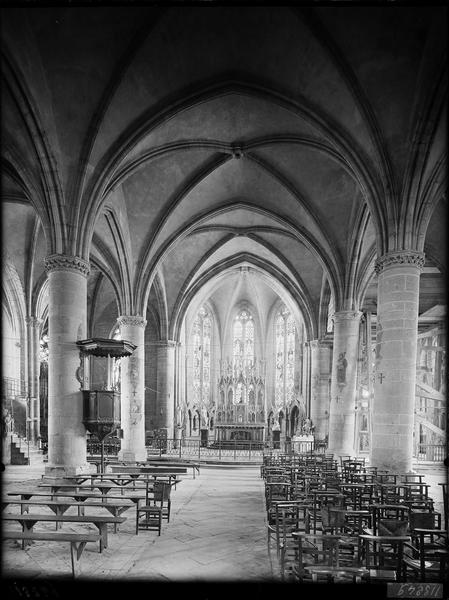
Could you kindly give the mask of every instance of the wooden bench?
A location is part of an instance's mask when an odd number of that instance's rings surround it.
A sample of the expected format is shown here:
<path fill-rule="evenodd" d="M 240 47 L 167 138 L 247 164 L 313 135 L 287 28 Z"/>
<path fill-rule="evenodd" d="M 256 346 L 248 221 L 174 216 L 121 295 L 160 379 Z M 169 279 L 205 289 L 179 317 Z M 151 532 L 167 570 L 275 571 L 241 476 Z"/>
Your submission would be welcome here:
<path fill-rule="evenodd" d="M 60 492 L 43 491 L 39 490 L 26 490 L 12 491 L 7 493 L 8 496 L 20 496 L 24 500 L 37 496 L 42 497 L 50 497 L 53 499 L 65 498 L 66 497 L 73 498 L 80 502 L 84 502 L 90 499 L 100 499 L 105 503 L 109 500 L 122 500 L 127 499 L 136 502 L 145 498 L 145 495 L 139 494 L 121 494 L 118 496 L 101 494 L 100 495 L 91 491 L 66 491 Z"/>
<path fill-rule="evenodd" d="M 101 482 L 89 484 L 77 484 L 76 482 L 70 483 L 53 483 L 41 482 L 37 486 L 42 489 L 49 489 L 52 495 L 56 495 L 61 491 L 71 491 L 73 490 L 78 493 L 81 492 L 94 492 L 97 488 L 103 496 L 107 496 L 111 490 L 114 491 L 119 491 L 123 496 L 124 488 L 114 483 L 109 483 Z M 149 483 L 148 481 L 146 484 L 138 487 L 139 488 L 134 487 L 135 490 L 147 490 Z"/>
<path fill-rule="evenodd" d="M 92 481 L 98 480 L 105 481 L 109 480 L 114 482 L 117 481 L 118 485 L 141 482 L 146 480 L 153 481 L 160 479 L 165 479 L 169 480 L 176 479 L 180 482 L 179 474 L 169 473 L 170 472 L 158 473 L 150 473 L 140 472 L 128 473 L 119 471 L 115 473 L 101 472 L 91 476 Z"/>
<path fill-rule="evenodd" d="M 148 482 L 151 478 L 154 482 L 159 481 L 166 481 L 176 489 L 176 484 L 182 481 L 179 477 L 179 473 L 166 472 L 152 473 L 148 473 L 144 471 L 135 471 L 133 472 L 117 472 L 112 475 L 108 473 L 99 473 L 98 475 L 106 479 L 112 479 L 113 476 L 128 477 L 135 479 L 138 481 L 144 481 Z"/>
<path fill-rule="evenodd" d="M 125 475 L 121 474 L 100 473 L 91 476 L 91 481 L 93 485 L 96 479 L 103 483 L 110 481 L 116 485 L 120 487 L 128 487 L 134 489 L 145 489 L 151 482 L 145 479 L 139 480 L 139 474 L 129 474 Z M 140 485 L 136 485 L 137 482 L 146 484 L 144 486 Z"/>
<path fill-rule="evenodd" d="M 126 474 L 128 475 L 118 474 L 116 475 L 109 473 L 98 472 L 100 473 L 93 474 L 59 477 L 57 482 L 48 481 L 48 477 L 46 475 L 42 475 L 42 480 L 39 486 L 42 487 L 43 485 L 48 486 L 52 485 L 60 487 L 65 486 L 74 487 L 83 485 L 86 481 L 89 482 L 85 487 L 91 487 L 95 488 L 99 487 L 95 483 L 97 480 L 103 484 L 109 480 L 117 486 L 126 486 L 131 483 L 135 483 L 140 474 Z"/>
<path fill-rule="evenodd" d="M 80 574 L 80 567 L 79 562 L 84 549 L 88 542 L 96 542 L 100 540 L 101 534 L 85 533 L 67 533 L 59 530 L 51 532 L 11 531 L 2 530 L 1 535 L 2 539 L 12 539 L 26 541 L 44 541 L 69 542 L 71 551 L 71 560 L 72 574 L 74 578 Z"/>
<path fill-rule="evenodd" d="M 71 502 L 46 499 L 11 500 L 7 499 L 2 502 L 2 511 L 10 505 L 16 505 L 20 506 L 21 514 L 29 511 L 30 506 L 46 506 L 52 510 L 54 514 L 59 516 L 64 515 L 69 508 L 74 507 L 78 509 L 78 516 L 85 515 L 84 509 L 87 507 L 104 508 L 115 517 L 119 517 L 124 512 L 135 505 L 135 503 L 121 502 L 92 502 L 88 501 L 82 502 L 73 501 Z M 118 531 L 118 523 L 114 523 L 114 533 Z"/>
<path fill-rule="evenodd" d="M 176 488 L 176 484 L 182 481 L 178 476 L 171 474 L 167 475 L 142 473 L 143 472 L 125 473 L 119 472 L 114 474 L 102 472 L 93 474 L 74 476 L 60 478 L 59 482 L 44 481 L 45 475 L 42 476 L 42 481 L 38 487 L 45 487 L 54 486 L 54 489 L 64 489 L 67 485 L 69 490 L 77 486 L 88 489 L 92 491 L 97 488 L 107 494 L 113 487 L 109 488 L 106 482 L 110 481 L 122 490 L 122 494 L 124 488 L 135 490 L 146 490 L 157 481 L 166 480 Z M 86 485 L 81 485 L 87 481 L 91 482 Z M 100 484 L 95 483 L 98 480 Z"/>
<path fill-rule="evenodd" d="M 138 507 L 140 501 L 144 501 L 147 495 L 138 494 L 122 494 L 119 496 L 107 495 L 99 495 L 94 493 L 62 492 L 55 494 L 46 491 L 26 490 L 8 492 L 6 496 L 19 496 L 22 501 L 28 500 L 34 497 L 46 497 L 57 502 L 63 498 L 72 498 L 75 500 L 69 504 L 73 506 L 79 506 L 78 514 L 83 514 L 83 506 L 89 506 L 89 501 L 100 500 L 99 504 L 93 501 L 91 505 L 100 505 L 108 509 L 111 514 L 119 515 L 114 513 L 116 504 L 116 501 L 123 506 L 122 500 L 129 500 Z M 127 509 L 123 508 L 121 512 Z"/>
<path fill-rule="evenodd" d="M 151 467 L 153 466 L 173 468 L 185 468 L 187 473 L 187 468 L 192 468 L 193 479 L 195 479 L 196 472 L 200 476 L 200 463 L 192 462 L 183 463 L 179 462 L 157 461 L 148 461 L 145 463 L 138 463 L 144 466 Z"/>
<path fill-rule="evenodd" d="M 130 474 L 120 473 L 113 474 L 107 473 L 99 473 L 93 476 L 93 480 L 98 478 L 102 481 L 109 480 L 114 482 L 119 485 L 126 486 L 130 484 L 132 489 L 148 489 L 157 482 L 165 481 L 167 482 L 176 489 L 176 485 L 182 481 L 177 475 L 169 474 L 170 475 L 158 474 L 153 474 L 137 472 L 138 473 L 128 473 Z M 145 484 L 144 487 L 137 485 L 139 482 Z"/>
<path fill-rule="evenodd" d="M 91 515 L 54 515 L 48 514 L 26 513 L 17 514 L 7 513 L 2 515 L 2 521 L 16 521 L 20 523 L 22 527 L 22 531 L 33 531 L 34 525 L 38 522 L 54 522 L 57 530 L 61 523 L 92 523 L 98 528 L 100 536 L 99 539 L 99 548 L 100 554 L 108 544 L 108 524 L 118 524 L 122 523 L 127 519 L 124 517 L 103 516 Z"/>
<path fill-rule="evenodd" d="M 32 531 L 35 524 L 39 522 L 50 522 L 55 523 L 57 530 L 61 523 L 91 523 L 97 527 L 100 535 L 100 552 L 103 552 L 103 549 L 108 547 L 108 524 L 117 524 L 125 522 L 127 517 L 115 517 L 92 515 L 55 515 L 32 513 L 23 513 L 19 514 L 7 513 L 2 515 L 2 521 L 16 521 L 22 525 L 22 531 Z"/>
<path fill-rule="evenodd" d="M 112 466 L 111 469 L 112 474 L 122 473 L 123 474 L 137 474 L 139 473 L 151 475 L 170 476 L 178 476 L 182 474 L 187 474 L 187 467 L 175 467 L 165 466 L 167 467 L 150 466 L 140 465 L 142 466 L 130 467 Z"/>

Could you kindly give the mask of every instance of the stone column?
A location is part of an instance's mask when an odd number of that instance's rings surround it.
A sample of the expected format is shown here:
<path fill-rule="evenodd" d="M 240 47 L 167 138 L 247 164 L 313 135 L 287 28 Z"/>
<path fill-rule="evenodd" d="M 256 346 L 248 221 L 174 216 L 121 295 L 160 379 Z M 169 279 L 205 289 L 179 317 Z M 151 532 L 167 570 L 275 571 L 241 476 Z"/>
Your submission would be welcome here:
<path fill-rule="evenodd" d="M 48 464 L 44 472 L 51 476 L 79 474 L 91 470 L 86 460 L 86 432 L 83 422 L 83 404 L 79 381 L 76 376 L 77 370 L 80 365 L 80 356 L 76 341 L 86 338 L 87 290 L 87 278 L 90 269 L 88 263 L 79 257 L 56 254 L 46 257 L 45 262 L 49 283 L 49 309 L 48 324 L 49 346 L 48 373 Z"/>
<path fill-rule="evenodd" d="M 179 444 L 182 444 L 183 422 L 183 415 L 185 410 L 184 387 L 185 387 L 184 380 L 185 370 L 182 368 L 185 364 L 185 348 L 184 344 L 178 343 L 175 347 L 175 391 L 176 405 L 174 411 L 174 438 L 176 441 L 176 447 L 179 448 Z"/>
<path fill-rule="evenodd" d="M 27 317 L 26 319 L 28 346 L 27 344 L 28 354 L 28 385 L 30 429 L 30 437 L 32 442 L 36 443 L 40 435 L 40 414 L 39 391 L 39 368 L 40 364 L 39 360 L 40 340 L 39 336 L 42 320 L 35 317 Z"/>
<path fill-rule="evenodd" d="M 378 295 L 374 397 L 372 411 L 372 433 L 370 463 L 380 468 L 400 473 L 410 471 L 412 466 L 417 344 L 420 272 L 425 262 L 423 253 L 408 251 L 387 253 L 376 261 L 376 270 L 378 277 Z"/>
<path fill-rule="evenodd" d="M 310 340 L 311 360 L 311 404 L 310 417 L 314 426 L 314 434 L 316 439 L 323 440 L 328 433 L 330 400 L 329 393 L 330 361 L 330 349 L 329 345 L 320 340 Z"/>
<path fill-rule="evenodd" d="M 359 330 L 360 320 L 362 313 L 358 311 L 341 311 L 334 314 L 334 330 L 331 387 L 331 397 L 329 421 L 329 430 L 328 451 L 338 456 L 346 454 L 353 456 L 355 451 L 354 447 L 355 423 L 355 403 Z"/>
<path fill-rule="evenodd" d="M 175 389 L 174 382 L 174 378 L 175 352 L 176 342 L 171 340 L 157 342 L 157 411 L 159 428 L 166 429 L 167 433 L 167 438 L 174 438 L 174 410 L 175 400 L 174 393 Z"/>
<path fill-rule="evenodd" d="M 123 437 L 119 454 L 119 459 L 127 462 L 144 461 L 148 458 L 145 445 L 145 371 L 145 351 L 144 336 L 146 321 L 142 316 L 121 316 L 117 319 L 120 329 L 121 339 L 129 341 L 137 346 L 132 355 L 121 359 L 121 427 L 123 431 Z"/>
<path fill-rule="evenodd" d="M 310 378 L 311 368 L 311 353 L 310 342 L 306 341 L 303 345 L 303 367 L 302 388 L 302 392 L 305 403 L 306 409 L 306 413 L 310 415 L 311 401 L 311 383 Z"/>

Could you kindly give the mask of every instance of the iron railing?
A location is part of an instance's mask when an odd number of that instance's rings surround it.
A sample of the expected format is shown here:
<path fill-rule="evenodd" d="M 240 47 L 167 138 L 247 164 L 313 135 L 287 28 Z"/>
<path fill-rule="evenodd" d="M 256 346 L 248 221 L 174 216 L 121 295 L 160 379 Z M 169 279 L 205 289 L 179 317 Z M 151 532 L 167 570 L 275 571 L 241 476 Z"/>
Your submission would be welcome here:
<path fill-rule="evenodd" d="M 322 442 L 318 441 L 312 442 L 294 442 L 282 441 L 278 442 L 244 441 L 236 441 L 206 442 L 199 440 L 182 440 L 170 438 L 165 439 L 161 438 L 153 440 L 146 445 L 148 456 L 164 456 L 197 460 L 205 460 L 210 459 L 226 461 L 236 461 L 261 462 L 264 453 L 278 450 L 283 453 L 300 453 L 325 452 L 327 446 Z M 109 439 L 104 442 L 103 449 L 103 456 L 116 457 L 120 450 L 120 439 Z M 87 453 L 90 457 L 102 455 L 102 443 L 91 439 L 87 441 Z"/>
<path fill-rule="evenodd" d="M 105 456 L 116 456 L 120 450 L 121 446 L 120 439 L 110 439 L 103 442 L 103 452 Z M 102 442 L 93 440 L 87 440 L 87 456 L 94 456 L 102 454 Z"/>
<path fill-rule="evenodd" d="M 179 440 L 169 438 L 154 440 L 146 446 L 149 456 L 169 456 L 194 460 L 205 460 L 209 459 L 228 461 L 261 461 L 264 453 L 278 450 L 282 453 L 326 453 L 326 444 L 318 439 L 313 442 L 253 442 L 249 441 L 217 442 L 206 444 L 200 440 Z M 415 457 L 418 461 L 443 462 L 448 452 L 445 444 L 420 444 L 415 448 Z M 120 439 L 110 439 L 104 442 L 104 456 L 117 456 L 120 449 Z M 101 454 L 101 442 L 89 440 L 87 444 L 87 450 L 88 456 L 97 456 Z"/>
<path fill-rule="evenodd" d="M 434 444 L 418 443 L 415 452 L 415 458 L 419 461 L 439 462 L 443 462 L 446 457 L 447 453 L 447 448 L 445 444 Z"/>
<path fill-rule="evenodd" d="M 148 456 L 168 456 L 193 460 L 205 460 L 210 459 L 226 461 L 240 461 L 257 462 L 261 461 L 264 453 L 278 450 L 281 453 L 291 454 L 318 453 L 325 453 L 327 449 L 326 444 L 318 439 L 313 442 L 266 442 L 232 441 L 205 443 L 200 440 L 180 440 L 169 438 L 154 440 L 146 445 Z M 418 461 L 443 462 L 447 454 L 446 444 L 417 444 L 414 455 Z M 104 442 L 103 451 L 105 457 L 112 457 L 117 456 L 120 450 L 120 439 L 109 439 Z M 87 454 L 92 457 L 102 455 L 101 442 L 90 440 L 87 443 Z"/>
<path fill-rule="evenodd" d="M 15 398 L 16 396 L 23 397 L 27 396 L 27 388 L 26 381 L 21 379 L 14 378 L 8 377 L 2 377 L 2 392 L 4 398 Z"/>

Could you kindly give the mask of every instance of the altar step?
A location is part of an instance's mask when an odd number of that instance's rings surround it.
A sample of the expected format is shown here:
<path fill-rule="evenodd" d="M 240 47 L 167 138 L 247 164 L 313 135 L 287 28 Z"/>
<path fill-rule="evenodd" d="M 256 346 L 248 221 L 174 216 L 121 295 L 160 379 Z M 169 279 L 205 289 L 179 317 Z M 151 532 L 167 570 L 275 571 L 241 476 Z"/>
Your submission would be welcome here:
<path fill-rule="evenodd" d="M 231 440 L 211 443 L 208 447 L 211 449 L 232 450 L 245 450 L 249 451 L 249 449 L 254 450 L 258 450 L 263 449 L 264 443 L 260 441 L 254 441 L 240 442 Z"/>

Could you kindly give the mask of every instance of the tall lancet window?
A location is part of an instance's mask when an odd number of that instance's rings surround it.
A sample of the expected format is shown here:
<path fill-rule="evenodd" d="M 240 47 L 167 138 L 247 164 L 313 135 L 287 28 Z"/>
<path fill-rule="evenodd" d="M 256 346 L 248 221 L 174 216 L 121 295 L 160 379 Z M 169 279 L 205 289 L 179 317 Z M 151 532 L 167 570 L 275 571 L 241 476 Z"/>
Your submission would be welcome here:
<path fill-rule="evenodd" d="M 199 311 L 193 325 L 193 382 L 194 402 L 198 404 L 202 403 L 207 404 L 210 399 L 210 371 L 211 349 L 211 319 L 206 309 L 203 306 Z"/>
<path fill-rule="evenodd" d="M 234 404 L 246 403 L 248 394 L 248 383 L 254 364 L 254 322 L 251 314 L 246 310 L 242 310 L 235 318 L 233 329 L 233 362 L 234 376 L 237 382 L 235 386 L 234 395 Z"/>
<path fill-rule="evenodd" d="M 254 322 L 251 314 L 247 310 L 242 310 L 235 319 L 233 330 L 233 359 L 234 367 L 241 370 L 245 366 L 251 366 L 254 362 Z"/>
<path fill-rule="evenodd" d="M 294 396 L 295 376 L 295 349 L 296 327 L 292 316 L 285 306 L 277 314 L 275 322 L 276 371 L 275 380 L 275 402 L 277 406 L 281 406 L 292 401 Z"/>

